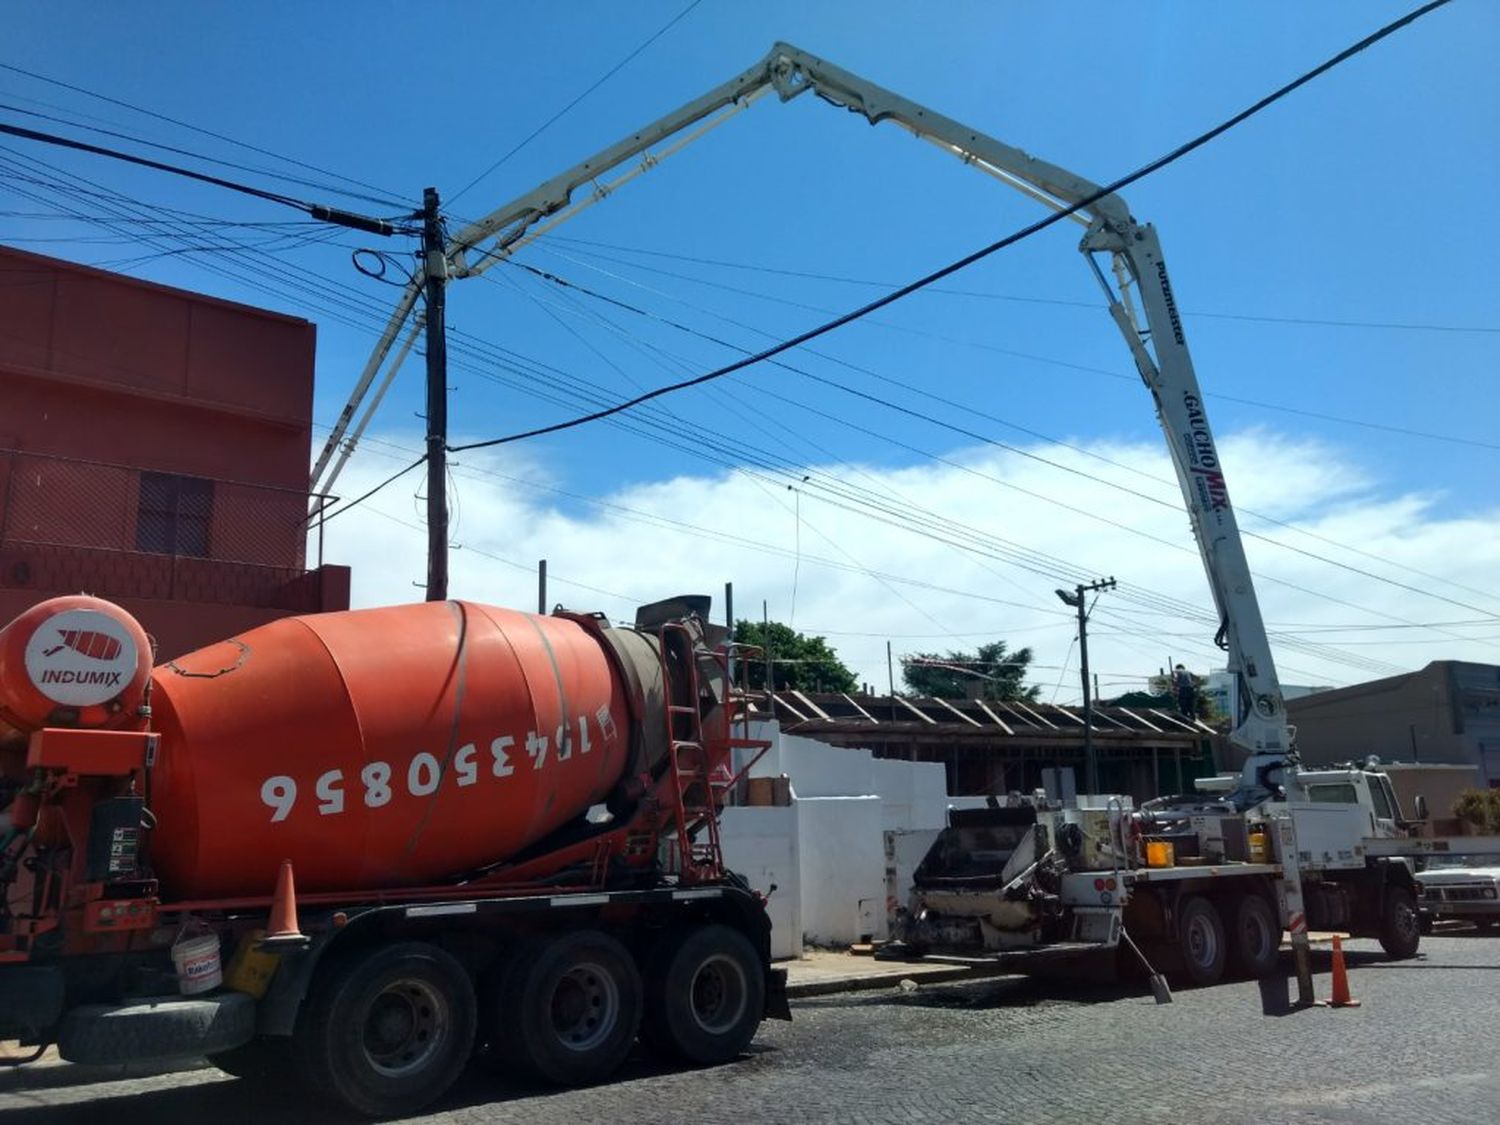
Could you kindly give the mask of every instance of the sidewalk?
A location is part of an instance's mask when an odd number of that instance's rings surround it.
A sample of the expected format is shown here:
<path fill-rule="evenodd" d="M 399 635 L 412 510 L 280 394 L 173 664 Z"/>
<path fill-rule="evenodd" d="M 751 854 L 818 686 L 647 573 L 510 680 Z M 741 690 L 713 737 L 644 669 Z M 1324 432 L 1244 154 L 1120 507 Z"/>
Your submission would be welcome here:
<path fill-rule="evenodd" d="M 778 967 L 787 969 L 787 995 L 793 999 L 851 991 L 895 987 L 905 980 L 926 984 L 1009 975 L 1011 971 L 989 962 L 967 962 L 957 958 L 944 960 L 933 958 L 913 962 L 883 961 L 867 955 L 855 955 L 845 952 L 810 950 L 800 959 L 776 963 Z"/>

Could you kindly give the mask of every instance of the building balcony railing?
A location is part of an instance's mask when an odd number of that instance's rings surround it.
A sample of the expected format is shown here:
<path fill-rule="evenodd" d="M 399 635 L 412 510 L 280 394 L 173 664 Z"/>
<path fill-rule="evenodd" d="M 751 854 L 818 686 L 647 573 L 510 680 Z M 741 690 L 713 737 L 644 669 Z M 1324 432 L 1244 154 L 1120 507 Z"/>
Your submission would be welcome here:
<path fill-rule="evenodd" d="M 0 450 L 0 586 L 35 588 L 40 591 L 85 591 L 99 595 L 231 604 L 311 612 L 319 608 L 318 582 L 307 566 L 322 564 L 322 530 L 308 521 L 309 499 L 307 491 L 156 471 L 17 450 Z"/>

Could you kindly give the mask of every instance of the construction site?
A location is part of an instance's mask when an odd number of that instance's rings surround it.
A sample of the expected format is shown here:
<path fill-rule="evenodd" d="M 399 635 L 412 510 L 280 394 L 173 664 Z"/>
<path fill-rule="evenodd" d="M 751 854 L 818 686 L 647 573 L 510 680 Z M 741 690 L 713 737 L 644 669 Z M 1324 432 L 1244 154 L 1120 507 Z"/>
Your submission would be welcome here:
<path fill-rule="evenodd" d="M 1433 221 L 1409 275 L 1349 232 L 1408 183 L 1384 142 L 1398 120 L 1442 121 L 1441 144 L 1475 146 L 1478 184 L 1500 159 L 1476 103 L 1500 23 L 1463 0 L 1383 14 L 1281 12 L 1296 45 L 1246 10 L 1167 20 L 1141 8 L 1153 76 L 1121 84 L 1055 50 L 1060 27 L 1043 12 L 970 12 L 958 37 L 893 6 L 870 36 L 849 9 L 730 11 L 691 1 L 668 10 L 540 14 L 492 87 L 465 69 L 375 82 L 359 63 L 373 27 L 297 38 L 277 13 L 183 11 L 159 44 L 160 74 L 132 75 L 105 46 L 143 33 L 113 14 L 67 59 L 40 25 L 17 32 L 34 53 L 0 58 L 0 624 L 0 1110 L 18 1123 L 123 1120 L 789 1120 L 1288 1121 L 1487 1120 L 1500 1080 L 1482 971 L 1500 968 L 1500 600 L 1491 441 L 1410 374 L 1444 369 L 1452 400 L 1489 401 L 1494 326 L 1478 263 Z M 1003 75 L 978 47 L 999 37 L 1032 47 Z M 1366 199 L 1327 184 L 1384 183 Z"/>

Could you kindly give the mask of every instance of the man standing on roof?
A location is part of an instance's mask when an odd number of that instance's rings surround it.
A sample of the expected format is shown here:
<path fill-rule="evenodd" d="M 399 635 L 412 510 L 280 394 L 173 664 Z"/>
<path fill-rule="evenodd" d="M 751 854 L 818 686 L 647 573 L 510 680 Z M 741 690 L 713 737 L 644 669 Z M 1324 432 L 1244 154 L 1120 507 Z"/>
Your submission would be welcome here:
<path fill-rule="evenodd" d="M 1178 710 L 1189 718 L 1197 715 L 1197 688 L 1190 673 L 1186 670 L 1184 665 L 1179 663 L 1174 667 L 1173 686 Z"/>

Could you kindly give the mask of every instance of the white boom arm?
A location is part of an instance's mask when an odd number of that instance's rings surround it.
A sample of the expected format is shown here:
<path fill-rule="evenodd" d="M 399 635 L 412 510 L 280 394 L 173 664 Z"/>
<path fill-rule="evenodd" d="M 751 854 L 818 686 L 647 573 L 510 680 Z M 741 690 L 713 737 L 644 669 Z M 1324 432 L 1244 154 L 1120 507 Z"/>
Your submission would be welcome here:
<path fill-rule="evenodd" d="M 891 121 L 1057 211 L 1081 204 L 1073 217 L 1088 229 L 1080 245 L 1105 291 L 1110 311 L 1153 398 L 1184 496 L 1219 617 L 1229 673 L 1237 678 L 1242 712 L 1231 717 L 1230 739 L 1251 755 L 1244 777 L 1253 785 L 1292 750 L 1280 688 L 1228 490 L 1154 228 L 1135 222 L 1123 200 L 1090 182 L 786 44 L 778 42 L 759 64 L 465 227 L 448 244 L 450 277 L 478 275 L 514 252 L 546 221 L 547 229 L 645 171 L 773 89 L 784 102 L 809 91 L 876 124 Z M 362 395 L 386 357 L 415 301 L 409 290 L 368 363 L 356 393 Z M 639 166 L 605 185 L 599 179 L 639 156 Z M 1109 253 L 1116 284 L 1111 285 L 1093 255 Z M 326 464 L 345 432 L 342 424 L 331 436 L 320 465 Z M 1130 294 L 1136 286 L 1146 325 L 1140 325 Z M 574 194 L 591 183 L 591 197 L 575 203 Z M 358 404 L 352 400 L 341 421 L 351 417 Z"/>

